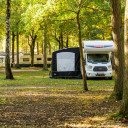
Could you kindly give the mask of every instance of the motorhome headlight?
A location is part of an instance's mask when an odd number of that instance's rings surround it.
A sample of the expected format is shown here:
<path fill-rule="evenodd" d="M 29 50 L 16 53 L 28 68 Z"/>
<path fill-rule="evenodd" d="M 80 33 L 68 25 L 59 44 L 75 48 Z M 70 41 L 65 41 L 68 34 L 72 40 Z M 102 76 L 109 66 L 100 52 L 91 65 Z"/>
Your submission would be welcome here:
<path fill-rule="evenodd" d="M 88 65 L 87 66 L 88 69 L 92 69 L 92 66 Z"/>
<path fill-rule="evenodd" d="M 109 64 L 108 69 L 112 69 L 112 65 L 110 65 Z"/>

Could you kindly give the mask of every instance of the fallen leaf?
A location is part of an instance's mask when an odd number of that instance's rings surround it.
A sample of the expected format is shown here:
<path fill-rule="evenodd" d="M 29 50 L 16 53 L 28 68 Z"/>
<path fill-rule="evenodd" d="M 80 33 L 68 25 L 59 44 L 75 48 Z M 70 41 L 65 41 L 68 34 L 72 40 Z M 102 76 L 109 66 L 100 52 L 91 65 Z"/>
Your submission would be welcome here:
<path fill-rule="evenodd" d="M 128 120 L 125 118 L 122 119 L 124 120 L 120 121 L 123 123 L 128 122 Z"/>
<path fill-rule="evenodd" d="M 34 99 L 35 102 L 39 101 L 39 99 Z"/>

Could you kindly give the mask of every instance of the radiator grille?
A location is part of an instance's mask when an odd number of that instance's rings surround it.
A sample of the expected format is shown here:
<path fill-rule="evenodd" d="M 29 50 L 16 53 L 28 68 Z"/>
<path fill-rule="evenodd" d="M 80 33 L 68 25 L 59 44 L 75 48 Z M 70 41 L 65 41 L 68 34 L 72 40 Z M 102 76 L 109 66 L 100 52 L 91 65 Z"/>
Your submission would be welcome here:
<path fill-rule="evenodd" d="M 93 71 L 107 71 L 107 67 L 105 66 L 95 66 L 93 69 Z"/>

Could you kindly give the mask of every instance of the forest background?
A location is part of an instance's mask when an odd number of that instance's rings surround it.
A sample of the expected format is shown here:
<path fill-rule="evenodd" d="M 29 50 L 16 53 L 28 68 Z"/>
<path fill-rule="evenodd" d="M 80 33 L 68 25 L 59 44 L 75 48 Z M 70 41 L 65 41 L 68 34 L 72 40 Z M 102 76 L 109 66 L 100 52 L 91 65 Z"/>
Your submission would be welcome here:
<path fill-rule="evenodd" d="M 34 49 L 38 49 L 34 51 L 36 52 L 34 53 L 42 54 L 43 50 L 44 39 L 46 39 L 47 45 L 47 53 L 50 54 L 54 51 L 60 49 L 68 47 L 75 47 L 79 46 L 78 41 L 78 30 L 76 22 L 76 15 L 78 7 L 78 3 L 74 0 L 67 1 L 59 0 L 60 1 L 43 0 L 37 1 L 39 0 L 27 0 L 29 1 L 21 0 L 12 0 L 11 3 L 11 35 L 12 43 L 17 41 L 15 36 L 19 36 L 19 51 L 24 53 L 28 53 L 30 52 L 30 48 L 31 42 L 36 36 L 34 44 L 35 43 Z M 84 1 L 81 8 L 80 19 L 82 36 L 82 40 L 112 40 L 111 14 L 110 7 L 110 1 L 107 0 L 103 1 L 102 0 L 98 1 L 88 0 L 89 1 Z M 4 42 L 5 36 L 6 15 L 6 2 L 5 0 L 1 0 L 0 5 L 0 40 L 1 46 Z M 125 3 L 126 2 L 122 1 L 122 13 L 124 13 L 124 7 Z M 15 52 L 16 50 L 16 43 L 15 45 Z M 1 50 L 4 51 L 4 49 Z"/>

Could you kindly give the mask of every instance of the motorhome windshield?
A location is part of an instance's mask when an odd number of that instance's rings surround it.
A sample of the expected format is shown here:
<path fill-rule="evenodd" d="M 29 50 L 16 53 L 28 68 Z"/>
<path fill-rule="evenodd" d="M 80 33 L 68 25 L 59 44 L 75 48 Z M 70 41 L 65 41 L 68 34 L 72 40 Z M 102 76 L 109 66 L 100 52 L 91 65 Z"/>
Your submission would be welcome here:
<path fill-rule="evenodd" d="M 104 63 L 109 61 L 109 55 L 107 54 L 87 54 L 87 61 L 90 63 L 98 63 L 99 62 Z"/>

